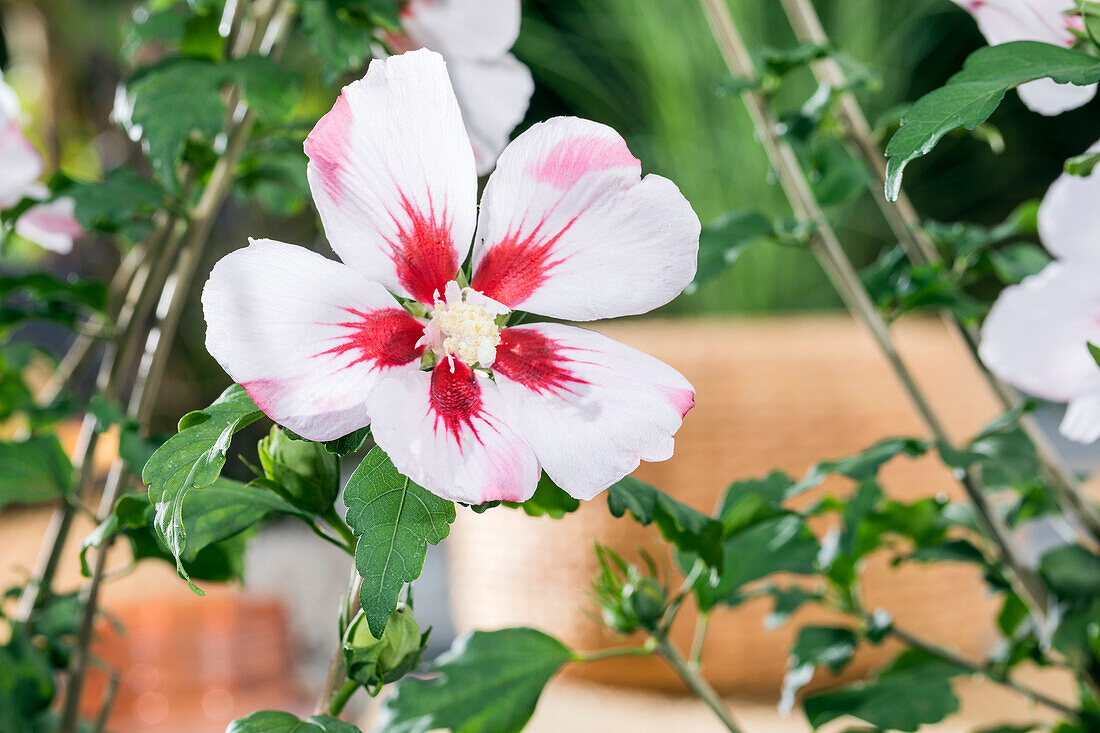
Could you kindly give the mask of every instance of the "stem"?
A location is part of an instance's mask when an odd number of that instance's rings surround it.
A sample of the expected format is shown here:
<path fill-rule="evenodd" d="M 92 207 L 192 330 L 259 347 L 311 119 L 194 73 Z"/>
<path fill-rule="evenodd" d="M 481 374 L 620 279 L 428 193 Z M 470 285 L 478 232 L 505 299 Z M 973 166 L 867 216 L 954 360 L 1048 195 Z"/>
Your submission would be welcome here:
<path fill-rule="evenodd" d="M 713 711 L 727 729 L 733 733 L 741 733 L 741 729 L 729 710 L 715 691 L 709 685 L 696 669 L 687 662 L 679 651 L 665 637 L 657 641 L 657 652 L 674 670 L 689 689 Z"/>
<path fill-rule="evenodd" d="M 353 555 L 357 542 L 356 537 L 354 533 L 344 520 L 339 516 L 334 507 L 329 507 L 327 511 L 321 515 L 328 525 L 343 539 L 346 544 L 347 548 Z"/>
<path fill-rule="evenodd" d="M 652 636 L 643 647 L 619 647 L 603 649 L 587 652 L 575 652 L 572 660 L 580 663 L 587 663 L 606 659 L 630 656 L 649 656 L 657 651 L 657 644 Z"/>
<path fill-rule="evenodd" d="M 104 733 L 107 728 L 107 723 L 117 695 L 121 680 L 121 672 L 116 670 L 111 673 L 104 701 L 96 721 L 94 729 L 94 733 Z"/>
<path fill-rule="evenodd" d="M 868 295 L 832 228 L 813 195 L 794 150 L 777 132 L 776 116 L 769 100 L 759 90 L 750 89 L 741 93 L 754 126 L 796 215 L 814 225 L 813 251 L 850 313 L 861 321 L 873 337 L 922 420 L 937 442 L 947 445 L 951 444 L 945 429 L 898 352 L 886 324 Z M 1045 618 L 1047 611 L 1047 587 L 1011 546 L 1007 530 L 988 502 L 979 481 L 973 473 L 968 472 L 957 477 L 975 509 L 975 517 L 986 538 L 996 549 L 1009 572 L 1009 580 L 1037 617 Z M 699 0 L 730 72 L 751 81 L 756 79 L 755 67 L 724 0 Z"/>
<path fill-rule="evenodd" d="M 360 684 L 348 678 L 337 692 L 329 706 L 327 714 L 332 717 L 338 718 L 341 713 L 354 693 L 359 688 Z"/>
<path fill-rule="evenodd" d="M 706 569 L 706 565 L 702 559 L 697 559 L 675 595 L 663 613 L 657 628 L 663 633 L 667 633 L 680 607 L 694 586 L 700 576 Z"/>
<path fill-rule="evenodd" d="M 939 645 L 922 639 L 904 630 L 892 626 L 889 633 L 908 646 L 917 649 L 949 663 L 963 668 L 973 675 L 982 675 L 994 682 L 1011 689 L 1031 699 L 1035 702 L 1057 711 L 1073 719 L 1081 717 L 1078 711 L 1010 678 L 1007 674 L 1000 674 L 983 665 L 973 663 L 958 656 L 949 650 Z"/>
<path fill-rule="evenodd" d="M 690 664 L 697 669 L 701 666 L 701 659 L 703 651 L 703 647 L 709 623 L 710 611 L 698 612 L 697 622 L 690 655 Z"/>
<path fill-rule="evenodd" d="M 343 656 L 343 649 L 342 640 L 339 640 L 330 661 L 326 679 L 319 694 L 314 710 L 314 715 L 325 715 L 330 711 L 342 692 L 348 681 L 346 663 Z M 344 618 L 349 621 L 360 608 L 360 586 L 362 581 L 353 563 L 351 578 L 347 595 L 343 601 Z"/>
<path fill-rule="evenodd" d="M 855 95 L 850 91 L 844 71 L 834 58 L 826 57 L 814 63 L 812 68 L 818 81 L 839 90 L 839 111 L 847 131 L 850 144 L 876 175 L 869 188 L 884 218 L 914 264 L 940 264 L 942 258 L 934 243 L 924 230 L 919 215 L 903 190 L 894 203 L 885 198 L 886 170 L 883 154 L 874 139 L 871 127 Z M 1100 542 L 1100 511 L 1083 497 L 1076 476 L 1031 416 L 1023 416 L 1019 423 L 1032 442 L 1045 473 L 1065 513 L 1076 518 L 1080 527 L 1070 522 L 1076 529 L 1085 528 L 1092 543 Z M 1019 394 L 987 369 L 978 355 L 978 335 L 975 329 L 961 322 L 954 314 L 944 311 L 941 315 L 966 346 L 994 394 L 1006 410 L 1018 408 L 1022 402 Z M 828 45 L 829 39 L 810 0 L 780 0 L 799 40 Z"/>

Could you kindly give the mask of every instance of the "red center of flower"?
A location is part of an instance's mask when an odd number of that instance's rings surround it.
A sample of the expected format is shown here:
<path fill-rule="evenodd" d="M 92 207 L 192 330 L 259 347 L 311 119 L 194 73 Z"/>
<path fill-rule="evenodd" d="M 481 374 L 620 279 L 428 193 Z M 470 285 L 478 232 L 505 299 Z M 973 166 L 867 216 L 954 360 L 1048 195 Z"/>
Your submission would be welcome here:
<path fill-rule="evenodd" d="M 481 414 L 482 404 L 480 387 L 472 369 L 462 362 L 455 360 L 452 367 L 446 362 L 442 362 L 433 369 L 430 392 L 430 403 L 435 416 L 434 430 L 438 431 L 440 425 L 461 444 L 459 437 L 463 426 L 469 427 L 475 438 L 480 441 L 472 421 Z"/>

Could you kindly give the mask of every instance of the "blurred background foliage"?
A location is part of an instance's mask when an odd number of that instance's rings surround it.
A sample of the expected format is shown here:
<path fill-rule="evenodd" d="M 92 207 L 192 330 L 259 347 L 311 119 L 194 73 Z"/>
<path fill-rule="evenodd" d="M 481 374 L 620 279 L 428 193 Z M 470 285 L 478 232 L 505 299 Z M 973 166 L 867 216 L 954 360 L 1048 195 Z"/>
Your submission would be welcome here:
<path fill-rule="evenodd" d="M 722 88 L 729 79 L 695 0 L 526 0 L 523 31 L 514 52 L 532 68 L 538 88 L 525 125 L 556 115 L 577 115 L 607 123 L 623 133 L 646 170 L 663 174 L 678 183 L 705 223 L 728 211 L 753 208 L 778 217 L 788 213 L 737 95 Z M 137 159 L 134 147 L 109 120 L 116 85 L 127 63 L 116 51 L 127 46 L 120 30 L 135 4 L 127 0 L 45 0 L 26 2 L 1 1 L 4 40 L 0 59 L 31 112 L 42 149 L 70 175 L 88 177 Z M 924 217 L 940 221 L 1000 222 L 1021 201 L 1041 196 L 1066 159 L 1092 144 L 1091 129 L 1100 101 L 1051 120 L 1026 111 L 1013 93 L 990 121 L 1006 143 L 1002 153 L 972 136 L 953 136 L 913 166 L 907 189 Z M 820 0 L 816 3 L 836 47 L 879 77 L 858 92 L 872 122 L 896 120 L 899 106 L 942 84 L 983 41 L 970 18 L 948 0 L 910 0 L 901 4 L 876 0 Z M 755 314 L 833 308 L 840 305 L 810 253 L 798 247 L 768 245 L 749 248 L 732 269 L 663 309 L 663 315 Z M 284 217 L 273 217 L 254 206 L 232 207 L 219 218 L 209 263 L 245 243 L 247 236 L 272 236 L 326 250 L 311 209 L 302 201 L 283 201 Z M 165 423 L 224 387 L 224 375 L 204 352 L 202 319 L 193 317 L 184 326 L 168 397 L 161 403 Z M 838 230 L 857 265 L 867 264 L 894 242 L 866 193 L 834 208 Z M 732 0 L 733 9 L 753 47 L 786 48 L 795 43 L 778 2 Z M 110 274 L 118 255 L 107 242 L 82 245 L 62 267 L 94 276 Z M 815 90 L 809 69 L 795 70 L 777 96 L 779 106 L 796 110 Z M 317 71 L 304 81 L 303 113 L 320 114 L 332 104 L 338 85 L 324 85 Z M 291 67 L 310 68 L 291 57 Z M 198 314 L 197 291 L 190 312 Z M 308 52 L 290 47 L 289 55 Z"/>

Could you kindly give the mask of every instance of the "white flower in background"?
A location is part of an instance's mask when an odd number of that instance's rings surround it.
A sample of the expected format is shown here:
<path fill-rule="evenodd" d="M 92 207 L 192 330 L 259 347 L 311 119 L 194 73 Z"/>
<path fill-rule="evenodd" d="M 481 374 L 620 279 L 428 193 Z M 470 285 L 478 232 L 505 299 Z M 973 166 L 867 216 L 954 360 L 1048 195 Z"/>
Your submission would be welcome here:
<path fill-rule="evenodd" d="M 0 78 L 0 209 L 10 208 L 26 197 L 39 200 L 49 197 L 49 191 L 39 180 L 45 170 L 42 158 L 19 126 L 20 106 L 14 91 Z M 16 220 L 15 230 L 18 234 L 48 250 L 64 254 L 71 251 L 74 239 L 83 232 L 74 215 L 74 203 L 71 198 L 61 197 L 56 200 L 32 206 Z"/>
<path fill-rule="evenodd" d="M 471 142 L 479 176 L 488 173 L 507 144 L 512 130 L 522 121 L 534 90 L 534 85 L 529 70 L 509 52 L 519 36 L 521 15 L 520 0 L 405 0 L 401 11 L 402 33 L 388 36 L 389 44 L 397 53 L 426 47 L 443 55 Z"/>
<path fill-rule="evenodd" d="M 673 299 L 694 278 L 700 225 L 691 207 L 671 181 L 642 171 L 620 136 L 607 126 L 575 118 L 557 118 L 531 127 L 507 147 L 486 186 L 478 215 L 476 166 L 442 57 L 422 49 L 372 63 L 364 79 L 349 85 L 306 140 L 309 182 L 330 243 L 342 263 L 276 240 L 257 240 L 217 262 L 203 293 L 208 350 L 273 420 L 312 440 L 335 439 L 366 425 L 400 471 L 439 496 L 468 503 L 528 499 L 543 470 L 571 495 L 588 500 L 645 461 L 666 460 L 673 452 L 673 436 L 694 401 L 694 389 L 678 372 L 656 359 L 594 332 L 553 322 L 502 328 L 503 316 L 515 308 L 558 319 L 587 320 L 644 313 Z M 472 247 L 472 275 L 466 288 L 460 268 Z M 393 295 L 414 301 L 407 311 Z"/>
<path fill-rule="evenodd" d="M 1100 234 L 1100 166 L 1086 178 L 1064 174 L 1048 189 L 1039 211 L 1039 232 L 1044 245 L 1057 259 L 1039 273 L 1003 290 L 983 326 L 980 354 L 987 366 L 1004 380 L 1030 394 L 1069 405 L 1059 431 L 1073 441 L 1088 443 L 1100 438 L 1100 368 L 1087 350 L 1087 343 L 1100 344 Z M 1100 150 L 1100 141 L 1091 149 Z"/>
<path fill-rule="evenodd" d="M 1068 47 L 1072 46 L 1076 39 L 1071 29 L 1082 30 L 1083 26 L 1079 14 L 1065 12 L 1077 10 L 1075 0 L 952 0 L 968 11 L 975 19 L 980 30 L 991 46 L 1014 41 L 1030 40 Z M 1070 84 L 1057 84 L 1050 79 L 1040 79 L 1020 86 L 1017 90 L 1022 100 L 1031 110 L 1046 115 L 1057 115 L 1088 103 L 1095 96 L 1097 85 L 1081 86 Z"/>

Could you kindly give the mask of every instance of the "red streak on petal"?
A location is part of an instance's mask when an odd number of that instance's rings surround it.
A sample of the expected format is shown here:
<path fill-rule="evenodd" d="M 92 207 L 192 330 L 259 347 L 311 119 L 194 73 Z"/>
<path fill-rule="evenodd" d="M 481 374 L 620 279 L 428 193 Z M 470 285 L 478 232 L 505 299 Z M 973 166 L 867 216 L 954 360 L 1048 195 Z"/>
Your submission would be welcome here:
<path fill-rule="evenodd" d="M 680 411 L 681 419 L 694 407 L 695 401 L 695 394 L 693 390 L 676 388 L 658 387 L 673 406 Z"/>
<path fill-rule="evenodd" d="M 535 392 L 544 395 L 559 395 L 565 392 L 575 393 L 572 386 L 590 383 L 575 376 L 566 366 L 571 360 L 562 355 L 563 346 L 532 329 L 503 329 L 493 365 L 495 371 Z"/>
<path fill-rule="evenodd" d="M 470 429 L 475 439 L 481 441 L 473 421 L 482 417 L 481 390 L 473 371 L 464 363 L 454 360 L 452 369 L 449 361 L 445 360 L 436 365 L 432 375 L 430 390 L 430 408 L 435 414 L 434 429 L 438 432 L 441 422 L 446 432 L 450 434 L 461 447 L 460 435 L 464 426 Z"/>
<path fill-rule="evenodd" d="M 445 209 L 438 221 L 432 203 L 426 216 L 409 202 L 401 192 L 401 204 L 408 222 L 401 222 L 396 215 L 392 217 L 397 229 L 396 242 L 390 240 L 391 252 L 390 256 L 395 265 L 399 280 L 413 298 L 424 304 L 433 305 L 435 292 L 442 295 L 448 282 L 454 278 L 459 266 Z"/>
<path fill-rule="evenodd" d="M 340 336 L 343 342 L 316 356 L 333 354 L 342 355 L 351 352 L 355 358 L 342 368 L 346 369 L 364 362 L 372 362 L 372 368 L 382 369 L 403 365 L 421 357 L 425 347 L 415 345 L 424 332 L 424 326 L 401 308 L 391 308 L 365 312 L 349 308 L 345 308 L 356 320 L 329 325 L 336 325 L 350 329 L 350 333 Z"/>
<path fill-rule="evenodd" d="M 584 137 L 559 141 L 549 152 L 546 157 L 531 164 L 527 173 L 540 182 L 548 183 L 560 189 L 569 189 L 589 172 L 606 170 L 614 168 L 631 167 L 640 170 L 640 163 L 630 152 L 625 142 L 620 138 L 614 139 Z"/>
<path fill-rule="evenodd" d="M 304 144 L 304 149 L 320 176 L 320 182 L 326 193 L 333 203 L 338 205 L 342 202 L 344 194 L 341 178 L 343 162 L 347 159 L 347 150 L 350 145 L 350 135 L 353 118 L 347 99 L 342 92 L 333 107 L 317 124 L 309 134 Z"/>
<path fill-rule="evenodd" d="M 485 295 L 511 308 L 521 303 L 537 290 L 548 277 L 550 270 L 564 262 L 566 258 L 551 259 L 556 244 L 578 218 L 574 217 L 561 231 L 546 239 L 539 240 L 543 221 L 524 239 L 520 241 L 518 232 L 509 233 L 503 240 L 490 248 L 480 262 L 474 275 L 471 287 Z"/>

